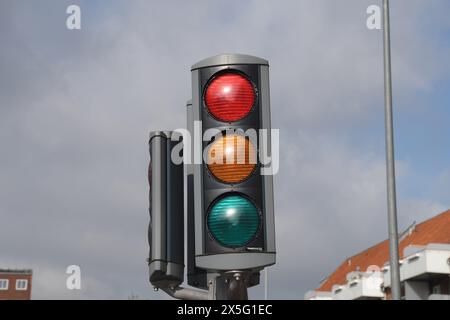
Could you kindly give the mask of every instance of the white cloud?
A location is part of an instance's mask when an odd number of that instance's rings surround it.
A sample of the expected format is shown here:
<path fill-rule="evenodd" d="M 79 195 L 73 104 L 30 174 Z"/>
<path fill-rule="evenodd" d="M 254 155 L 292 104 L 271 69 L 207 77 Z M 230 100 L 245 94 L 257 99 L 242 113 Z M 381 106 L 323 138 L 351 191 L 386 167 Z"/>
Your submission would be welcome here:
<path fill-rule="evenodd" d="M 281 164 L 276 186 L 278 264 L 271 269 L 271 297 L 300 297 L 347 256 L 385 238 L 385 183 L 383 137 L 367 129 L 379 118 L 382 127 L 382 77 L 381 32 L 366 30 L 366 7 L 374 1 L 348 1 L 345 7 L 339 1 L 285 1 L 282 6 L 272 1 L 187 3 L 153 3 L 146 1 L 125 2 L 95 19 L 88 5 L 82 5 L 83 16 L 89 17 L 80 33 L 67 32 L 58 10 L 65 5 L 48 2 L 40 6 L 53 10 L 28 12 L 25 3 L 2 3 L 9 16 L 0 31 L 10 43 L 0 54 L 0 64 L 5 71 L 0 76 L 0 104 L 0 217 L 9 223 L 0 225 L 0 244 L 1 259 L 18 262 L 24 255 L 29 257 L 26 264 L 36 269 L 34 297 L 88 298 L 101 297 L 125 298 L 133 292 L 143 297 L 163 297 L 151 292 L 146 273 L 147 176 L 146 171 L 148 156 L 146 141 L 149 130 L 177 128 L 185 124 L 184 102 L 190 97 L 190 65 L 207 56 L 223 52 L 240 52 L 262 56 L 271 62 L 271 94 L 274 126 L 281 129 Z M 437 1 L 427 19 L 423 14 L 423 1 L 410 1 L 407 6 L 393 5 L 393 51 L 396 98 L 411 102 L 407 108 L 414 107 L 414 92 L 430 90 L 443 74 L 448 74 L 447 48 L 430 35 L 449 23 L 443 17 L 449 5 L 444 1 Z M 408 199 L 400 199 L 401 223 L 444 208 L 432 199 Z M 75 297 L 61 287 L 65 265 L 78 264 L 85 270 L 87 289 Z M 399 161 L 400 176 L 414 170 L 408 163 Z M 425 24 L 433 17 L 439 22 L 432 26 Z M 353 141 L 366 138 L 374 144 Z M 251 292 L 257 296 L 261 294 L 259 288 Z"/>

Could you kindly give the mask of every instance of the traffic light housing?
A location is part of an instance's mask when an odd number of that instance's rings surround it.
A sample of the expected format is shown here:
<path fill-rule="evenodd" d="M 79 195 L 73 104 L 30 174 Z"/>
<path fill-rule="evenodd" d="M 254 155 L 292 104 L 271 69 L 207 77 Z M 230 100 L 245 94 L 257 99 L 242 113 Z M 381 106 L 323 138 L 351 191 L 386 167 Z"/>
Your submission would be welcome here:
<path fill-rule="evenodd" d="M 149 144 L 150 160 L 148 174 L 150 188 L 149 195 L 149 205 L 150 221 L 148 230 L 149 252 L 148 264 L 149 268 L 149 279 L 153 286 L 160 288 L 175 287 L 182 283 L 184 278 L 184 217 L 183 188 L 183 163 L 176 163 L 171 160 L 172 153 L 178 144 L 183 142 L 181 135 L 172 131 L 154 131 L 150 133 Z"/>
<path fill-rule="evenodd" d="M 203 60 L 192 66 L 192 121 L 188 126 L 194 137 L 192 148 L 194 162 L 193 166 L 195 250 L 195 266 L 202 269 L 219 271 L 240 270 L 258 270 L 275 263 L 275 236 L 272 174 L 260 174 L 267 164 L 261 163 L 261 154 L 271 155 L 270 133 L 269 68 L 268 61 L 255 57 L 237 54 L 224 54 Z M 196 127 L 199 132 L 195 134 Z"/>

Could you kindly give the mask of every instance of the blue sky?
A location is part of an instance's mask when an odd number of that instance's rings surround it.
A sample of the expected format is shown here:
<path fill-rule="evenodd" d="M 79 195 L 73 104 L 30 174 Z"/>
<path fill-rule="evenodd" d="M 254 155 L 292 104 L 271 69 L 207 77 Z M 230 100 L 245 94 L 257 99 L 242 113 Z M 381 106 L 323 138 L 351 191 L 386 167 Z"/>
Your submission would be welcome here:
<path fill-rule="evenodd" d="M 447 79 L 437 84 L 430 93 L 417 94 L 417 100 L 421 102 L 424 106 L 433 106 L 418 108 L 410 112 L 396 112 L 396 127 L 397 157 L 408 162 L 413 169 L 413 176 L 405 181 L 399 180 L 399 190 L 404 196 L 435 197 L 440 201 L 447 201 L 448 197 L 444 192 L 439 192 L 439 176 L 445 173 L 448 169 L 450 161 L 450 145 L 449 143 L 450 131 L 449 121 L 450 117 L 450 111 L 449 107 L 450 96 L 448 90 L 450 87 L 450 81 Z M 401 106 L 401 100 L 397 103 Z"/>
<path fill-rule="evenodd" d="M 270 297 L 275 298 L 301 298 L 346 258 L 387 237 L 385 179 L 382 32 L 366 29 L 366 7 L 381 1 L 347 0 L 257 1 L 83 1 L 8 1 L 0 2 L 0 149 L 0 219 L 9 223 L 0 225 L 0 267 L 26 267 L 35 269 L 34 298 L 127 298 L 132 292 L 146 298 L 161 298 L 162 294 L 152 292 L 147 280 L 146 256 L 147 252 L 147 137 L 150 130 L 179 128 L 185 125 L 184 104 L 191 94 L 190 66 L 205 57 L 226 52 L 237 52 L 260 56 L 269 60 L 273 127 L 280 129 L 281 172 L 275 177 L 275 195 L 278 262 L 270 271 Z M 450 28 L 448 0 L 392 1 L 392 43 L 396 154 L 400 229 L 450 208 L 450 109 Z M 81 265 L 85 287 L 80 293 L 65 290 L 65 268 L 72 264 Z M 65 28 L 66 6 L 77 2 L 82 8 L 82 31 L 70 31 Z M 251 290 L 251 297 L 262 298 L 261 286 Z"/>

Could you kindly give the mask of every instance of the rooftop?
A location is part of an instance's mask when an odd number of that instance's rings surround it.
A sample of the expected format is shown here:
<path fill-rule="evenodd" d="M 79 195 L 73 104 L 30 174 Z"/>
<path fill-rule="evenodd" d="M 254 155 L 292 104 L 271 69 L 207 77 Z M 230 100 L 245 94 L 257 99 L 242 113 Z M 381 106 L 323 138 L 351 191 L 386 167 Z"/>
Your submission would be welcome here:
<path fill-rule="evenodd" d="M 330 291 L 334 285 L 340 284 L 345 284 L 347 281 L 346 277 L 348 273 L 359 270 L 363 271 L 367 270 L 369 266 L 377 266 L 381 268 L 389 259 L 389 242 L 386 240 L 373 246 L 358 254 L 346 259 L 330 276 L 326 278 L 316 290 L 319 291 Z M 450 209 L 432 218 L 410 228 L 410 232 L 400 237 L 399 250 L 400 255 L 403 259 L 404 255 L 403 250 L 410 245 L 415 246 L 423 246 L 434 243 L 450 244 Z"/>
<path fill-rule="evenodd" d="M 32 274 L 32 270 L 30 269 L 1 269 L 0 267 L 0 273 L 6 274 L 4 273 L 15 274 Z"/>

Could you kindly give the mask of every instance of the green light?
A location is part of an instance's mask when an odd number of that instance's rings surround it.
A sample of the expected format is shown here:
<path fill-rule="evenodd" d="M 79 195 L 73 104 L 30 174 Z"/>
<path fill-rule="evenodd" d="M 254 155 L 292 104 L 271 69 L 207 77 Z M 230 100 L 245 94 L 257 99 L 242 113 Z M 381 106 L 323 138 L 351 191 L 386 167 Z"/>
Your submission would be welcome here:
<path fill-rule="evenodd" d="M 241 247 L 247 244 L 255 235 L 258 230 L 260 222 L 260 218 L 256 207 L 247 199 L 238 195 L 231 195 L 223 198 L 214 204 L 210 211 L 207 220 L 208 227 L 213 237 L 224 246 L 229 247 Z"/>

